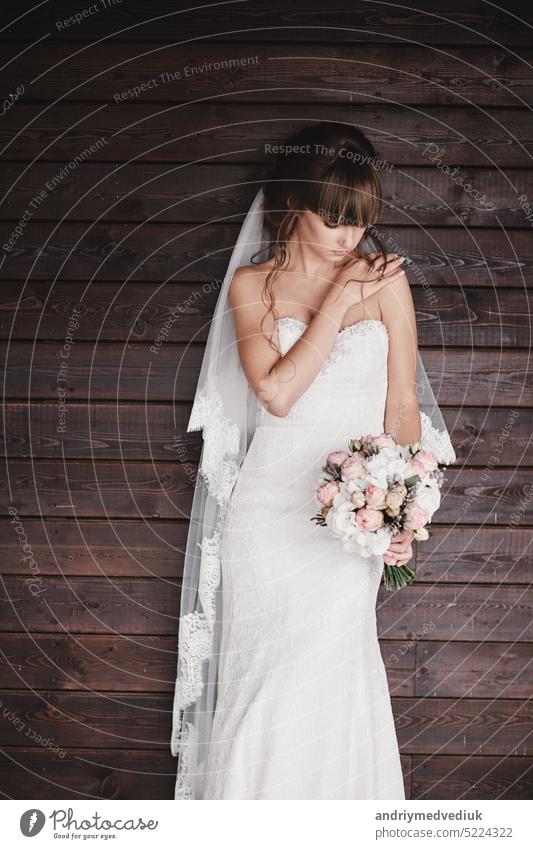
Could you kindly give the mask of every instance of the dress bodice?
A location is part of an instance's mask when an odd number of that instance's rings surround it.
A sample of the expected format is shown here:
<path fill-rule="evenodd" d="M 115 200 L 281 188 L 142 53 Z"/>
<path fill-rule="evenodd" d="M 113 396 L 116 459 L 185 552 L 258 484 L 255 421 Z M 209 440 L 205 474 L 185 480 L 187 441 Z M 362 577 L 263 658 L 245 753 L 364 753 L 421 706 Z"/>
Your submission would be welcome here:
<path fill-rule="evenodd" d="M 311 427 L 314 431 L 324 428 L 332 432 L 337 430 L 355 437 L 359 427 L 366 433 L 382 431 L 387 391 L 387 366 L 389 335 L 385 324 L 375 319 L 363 319 L 340 330 L 328 357 L 313 382 L 292 407 L 286 417 L 273 416 L 261 404 L 257 421 L 257 425 L 283 428 L 301 425 Z M 308 325 L 301 320 L 293 317 L 284 317 L 276 321 L 281 351 L 284 356 L 304 332 Z"/>

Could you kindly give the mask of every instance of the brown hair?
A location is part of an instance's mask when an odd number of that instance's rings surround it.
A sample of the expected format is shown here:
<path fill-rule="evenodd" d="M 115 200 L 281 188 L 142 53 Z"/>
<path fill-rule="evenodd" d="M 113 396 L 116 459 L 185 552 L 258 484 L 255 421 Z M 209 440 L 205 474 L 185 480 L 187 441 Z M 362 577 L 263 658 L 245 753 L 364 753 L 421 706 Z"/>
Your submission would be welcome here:
<path fill-rule="evenodd" d="M 301 129 L 289 136 L 279 149 L 275 163 L 264 185 L 264 219 L 271 238 L 269 249 L 273 252 L 274 264 L 267 274 L 261 295 L 267 310 L 261 321 L 261 330 L 268 311 L 275 313 L 275 300 L 272 285 L 288 259 L 287 243 L 295 229 L 299 211 L 309 210 L 332 222 L 348 223 L 371 230 L 380 218 L 383 207 L 383 195 L 380 175 L 370 160 L 377 159 L 374 147 L 361 130 L 353 126 L 327 122 L 321 122 Z M 380 252 L 385 256 L 385 251 L 377 234 L 371 232 Z M 355 247 L 353 257 L 361 256 Z M 262 251 L 252 255 L 251 262 L 258 256 Z"/>

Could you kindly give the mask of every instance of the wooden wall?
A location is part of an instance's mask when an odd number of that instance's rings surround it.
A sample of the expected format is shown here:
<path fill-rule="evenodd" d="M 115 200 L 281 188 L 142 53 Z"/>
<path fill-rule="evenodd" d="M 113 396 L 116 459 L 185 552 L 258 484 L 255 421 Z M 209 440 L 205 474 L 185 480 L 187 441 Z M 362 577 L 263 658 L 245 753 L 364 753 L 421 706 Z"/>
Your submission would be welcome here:
<path fill-rule="evenodd" d="M 378 617 L 382 651 L 389 675 L 408 794 L 415 799 L 531 798 L 533 779 L 531 672 L 532 385 L 530 367 L 531 320 L 529 296 L 533 280 L 533 169 L 531 20 L 477 0 L 430 0 L 402 5 L 344 0 L 230 2 L 186 13 L 175 2 L 110 2 L 80 22 L 64 25 L 74 6 L 66 2 L 4 5 L 4 20 L 17 20 L 2 31 L 1 215 L 1 261 L 1 343 L 7 368 L 4 377 L 0 700 L 1 792 L 11 798 L 172 798 L 176 763 L 169 751 L 182 559 L 201 438 L 185 432 L 210 319 L 232 244 L 269 161 L 264 144 L 280 142 L 292 129 L 314 120 L 350 121 L 364 129 L 393 169 L 383 172 L 388 203 L 382 230 L 416 261 L 412 282 L 421 350 L 460 458 L 447 474 L 446 494 L 429 542 L 417 548 L 418 584 L 393 596 L 380 592 Z M 177 318 L 157 354 L 149 350 L 172 313 Z M 236 59 L 227 67 L 185 70 Z"/>

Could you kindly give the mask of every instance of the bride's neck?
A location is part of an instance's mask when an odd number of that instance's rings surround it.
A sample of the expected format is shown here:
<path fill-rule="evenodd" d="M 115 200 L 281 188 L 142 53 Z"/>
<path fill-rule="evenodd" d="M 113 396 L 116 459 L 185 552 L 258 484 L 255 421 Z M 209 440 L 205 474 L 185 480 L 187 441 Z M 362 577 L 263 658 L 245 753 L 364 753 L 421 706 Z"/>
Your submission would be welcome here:
<path fill-rule="evenodd" d="M 333 267 L 332 263 L 326 261 L 316 254 L 309 246 L 303 245 L 301 241 L 295 237 L 287 241 L 288 262 L 284 267 L 284 271 L 294 274 L 301 274 L 307 277 L 321 279 L 330 275 Z"/>

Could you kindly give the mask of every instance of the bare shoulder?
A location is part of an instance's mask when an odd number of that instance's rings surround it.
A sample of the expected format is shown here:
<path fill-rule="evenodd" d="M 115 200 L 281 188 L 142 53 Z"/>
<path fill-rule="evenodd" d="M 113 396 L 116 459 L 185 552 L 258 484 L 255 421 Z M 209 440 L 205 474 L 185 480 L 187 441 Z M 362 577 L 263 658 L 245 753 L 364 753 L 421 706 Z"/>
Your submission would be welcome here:
<path fill-rule="evenodd" d="M 401 333 L 410 328 L 410 333 L 415 334 L 416 323 L 414 303 L 410 285 L 405 271 L 402 269 L 401 273 L 394 279 L 379 289 L 377 293 L 378 303 L 383 322 L 392 333 L 396 329 Z"/>
<path fill-rule="evenodd" d="M 268 260 L 262 263 L 241 266 L 236 269 L 229 285 L 228 296 L 232 306 L 241 306 L 251 303 L 255 303 L 260 295 L 266 276 L 272 265 L 272 260 Z"/>

